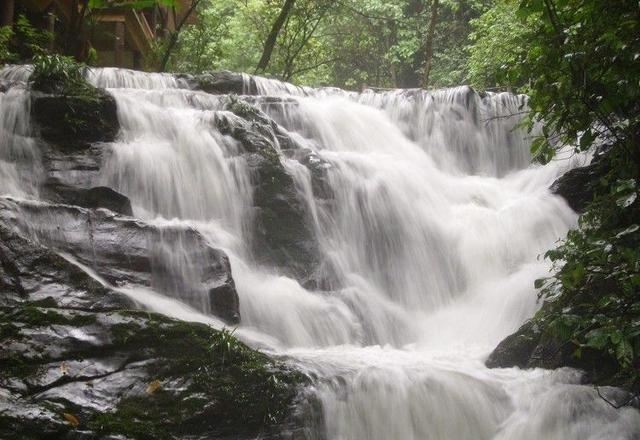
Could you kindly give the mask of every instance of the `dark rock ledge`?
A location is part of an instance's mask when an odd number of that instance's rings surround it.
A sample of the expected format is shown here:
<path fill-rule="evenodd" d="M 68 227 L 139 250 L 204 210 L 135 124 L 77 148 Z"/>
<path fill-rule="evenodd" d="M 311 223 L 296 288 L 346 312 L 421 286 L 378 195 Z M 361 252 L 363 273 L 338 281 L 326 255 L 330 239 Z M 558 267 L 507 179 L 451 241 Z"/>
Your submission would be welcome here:
<path fill-rule="evenodd" d="M 250 439 L 298 439 L 302 435 L 301 416 L 292 409 L 299 403 L 300 391 L 308 379 L 242 344 L 226 331 L 217 331 L 205 325 L 176 321 L 154 313 L 131 310 L 132 304 L 127 298 L 97 282 L 81 270 L 50 250 L 26 238 L 0 221 L 0 438 L 5 439 Z"/>

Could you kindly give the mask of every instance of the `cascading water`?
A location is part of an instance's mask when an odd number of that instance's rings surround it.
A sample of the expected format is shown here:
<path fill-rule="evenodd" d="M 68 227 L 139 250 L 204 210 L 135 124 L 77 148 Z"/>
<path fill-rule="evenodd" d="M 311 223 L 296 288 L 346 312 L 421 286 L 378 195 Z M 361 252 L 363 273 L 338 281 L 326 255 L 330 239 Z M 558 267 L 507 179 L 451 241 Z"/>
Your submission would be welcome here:
<path fill-rule="evenodd" d="M 261 96 L 244 98 L 276 121 L 266 133 L 304 203 L 318 254 L 317 285 L 305 287 L 282 269 L 258 260 L 251 242 L 256 216 L 252 163 L 241 142 L 221 129 L 221 121 L 233 121 L 237 116 L 228 111 L 231 98 L 188 90 L 186 83 L 169 76 L 109 69 L 92 71 L 89 78 L 115 95 L 122 131 L 117 142 L 109 144 L 95 183 L 108 186 L 131 198 L 134 216 L 159 227 L 192 227 L 229 255 L 239 296 L 242 322 L 237 334 L 255 340 L 315 376 L 314 392 L 321 404 L 326 438 L 338 440 L 511 439 L 632 439 L 640 437 L 640 415 L 633 409 L 616 410 L 599 398 L 592 388 L 580 385 L 578 372 L 485 368 L 482 361 L 493 347 L 536 311 L 533 280 L 548 273 L 547 263 L 537 258 L 575 223 L 576 215 L 547 189 L 552 181 L 572 165 L 568 161 L 530 167 L 525 133 L 513 129 L 526 104 L 524 98 L 505 94 L 479 96 L 466 87 L 431 94 L 418 91 L 348 93 L 333 89 L 313 90 L 252 77 Z M 23 90 L 11 89 L 0 97 L 2 139 L 11 139 L 0 151 L 0 193 L 21 197 L 38 197 L 36 173 L 21 176 L 20 163 L 39 164 L 24 121 L 28 101 Z M 182 318 L 216 323 L 193 309 L 161 302 L 154 307 Z M 153 308 L 155 300 L 147 295 L 138 299 Z M 143 294 L 132 287 L 119 287 L 130 295 Z M 282 144 L 285 137 L 297 146 L 292 151 Z"/>

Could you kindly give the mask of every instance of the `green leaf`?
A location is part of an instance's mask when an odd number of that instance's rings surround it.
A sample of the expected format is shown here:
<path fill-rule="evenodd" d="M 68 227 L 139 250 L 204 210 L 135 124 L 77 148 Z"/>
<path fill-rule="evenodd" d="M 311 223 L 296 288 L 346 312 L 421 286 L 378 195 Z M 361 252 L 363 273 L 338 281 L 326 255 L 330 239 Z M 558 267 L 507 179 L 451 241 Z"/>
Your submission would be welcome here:
<path fill-rule="evenodd" d="M 598 328 L 588 332 L 585 336 L 586 340 L 586 345 L 593 348 L 598 349 L 602 349 L 609 344 L 609 333 L 602 328 Z"/>
<path fill-rule="evenodd" d="M 616 346 L 616 356 L 619 362 L 624 366 L 630 365 L 633 360 L 634 354 L 633 348 L 630 342 L 626 339 L 622 339 Z"/>

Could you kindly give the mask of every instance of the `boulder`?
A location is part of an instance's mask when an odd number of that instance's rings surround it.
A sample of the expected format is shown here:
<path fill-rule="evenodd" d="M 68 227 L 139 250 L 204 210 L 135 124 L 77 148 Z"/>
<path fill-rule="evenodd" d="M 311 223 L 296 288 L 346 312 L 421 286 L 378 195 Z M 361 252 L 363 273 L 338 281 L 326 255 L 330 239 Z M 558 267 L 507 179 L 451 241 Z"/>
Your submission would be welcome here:
<path fill-rule="evenodd" d="M 73 206 L 0 199 L 0 220 L 19 230 L 28 231 L 34 238 L 52 248 L 67 253 L 114 285 L 127 284 L 152 288 L 171 297 L 175 297 L 206 313 L 213 313 L 232 325 L 239 322 L 239 302 L 227 255 L 222 250 L 211 247 L 198 232 L 188 227 L 170 226 L 164 227 L 151 225 L 104 210 L 93 211 Z"/>
<path fill-rule="evenodd" d="M 604 153 L 596 153 L 594 157 L 589 165 L 572 169 L 564 174 L 554 182 L 550 188 L 552 192 L 564 198 L 572 209 L 580 214 L 593 199 L 596 193 L 600 188 L 600 179 L 610 171 L 610 167 Z"/>
<path fill-rule="evenodd" d="M 511 368 L 509 367 L 555 369 L 563 367 L 569 367 L 582 370 L 586 373 L 582 377 L 583 383 L 593 383 L 605 385 L 617 385 L 621 384 L 615 376 L 616 366 L 615 359 L 602 353 L 591 350 L 587 347 L 582 347 L 580 357 L 574 354 L 579 347 L 572 343 L 563 344 L 538 324 L 535 319 L 525 323 L 514 333 L 502 340 L 489 356 L 485 363 L 488 368 Z"/>
<path fill-rule="evenodd" d="M 39 129 L 40 135 L 45 141 L 55 144 L 64 151 L 74 151 L 87 149 L 94 142 L 109 142 L 115 140 L 119 127 L 116 102 L 114 98 L 104 90 L 96 89 L 91 94 L 74 96 L 56 95 L 45 94 L 40 92 L 32 92 L 31 110 L 33 119 Z"/>
<path fill-rule="evenodd" d="M 231 98 L 228 107 L 229 112 L 219 112 L 214 123 L 223 134 L 233 137 L 242 145 L 246 161 L 250 169 L 253 188 L 254 215 L 252 241 L 254 253 L 259 263 L 273 265 L 305 284 L 314 284 L 319 262 L 319 250 L 307 205 L 300 195 L 292 176 L 283 163 L 284 158 L 280 151 L 292 158 L 299 152 L 300 158 L 305 157 L 305 153 L 285 131 L 261 111 L 246 102 Z M 280 138 L 289 140 L 285 143 L 287 150 L 282 149 Z"/>
<path fill-rule="evenodd" d="M 133 212 L 129 198 L 114 190 L 108 187 L 100 186 L 87 189 L 81 188 L 76 188 L 61 184 L 57 184 L 50 181 L 46 186 L 49 199 L 62 203 L 91 209 L 104 208 L 126 216 L 132 216 Z"/>

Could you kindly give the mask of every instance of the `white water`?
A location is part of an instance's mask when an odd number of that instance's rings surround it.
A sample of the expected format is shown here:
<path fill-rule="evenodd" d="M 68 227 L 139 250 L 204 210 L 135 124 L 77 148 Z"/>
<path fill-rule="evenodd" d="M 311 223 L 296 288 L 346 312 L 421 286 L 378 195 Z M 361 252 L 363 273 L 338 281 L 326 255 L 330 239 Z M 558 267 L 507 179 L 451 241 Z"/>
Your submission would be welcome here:
<path fill-rule="evenodd" d="M 323 255 L 335 278 L 330 292 L 308 291 L 294 280 L 253 264 L 248 237 L 253 214 L 250 177 L 240 144 L 216 131 L 214 120 L 225 98 L 189 91 L 171 77 L 108 69 L 92 72 L 90 79 L 109 88 L 116 98 L 123 130 L 117 143 L 111 144 L 97 184 L 107 184 L 131 198 L 135 216 L 160 227 L 166 225 L 192 227 L 229 254 L 240 300 L 243 323 L 237 334 L 290 360 L 317 377 L 315 391 L 322 404 L 327 437 L 334 440 L 591 439 L 637 439 L 640 435 L 640 415 L 633 409 L 614 410 L 589 387 L 578 385 L 578 373 L 571 370 L 554 371 L 484 368 L 483 361 L 495 345 L 536 311 L 533 280 L 548 273 L 547 263 L 537 258 L 575 223 L 576 215 L 546 188 L 571 164 L 565 161 L 544 166 L 529 166 L 526 135 L 513 129 L 517 119 L 504 116 L 520 111 L 524 98 L 497 94 L 481 99 L 462 88 L 434 94 L 398 92 L 353 94 L 330 90 L 299 89 L 276 82 L 256 79 L 262 94 L 294 95 L 287 103 L 262 107 L 304 146 L 329 163 L 328 181 L 334 197 L 332 204 L 313 198 L 309 171 L 295 160 L 283 159 L 307 203 Z M 15 134 L 0 137 L 0 193 L 36 196 L 37 183 L 20 174 L 20 158 L 36 151 L 29 142 L 18 144 L 10 136 L 28 139 L 28 126 L 13 121 L 22 113 L 5 111 L 14 89 L 0 96 L 2 129 Z M 127 285 L 118 289 L 146 306 L 177 317 L 220 325 L 217 320 L 147 289 Z"/>

